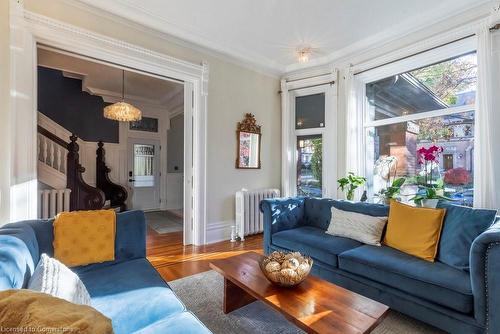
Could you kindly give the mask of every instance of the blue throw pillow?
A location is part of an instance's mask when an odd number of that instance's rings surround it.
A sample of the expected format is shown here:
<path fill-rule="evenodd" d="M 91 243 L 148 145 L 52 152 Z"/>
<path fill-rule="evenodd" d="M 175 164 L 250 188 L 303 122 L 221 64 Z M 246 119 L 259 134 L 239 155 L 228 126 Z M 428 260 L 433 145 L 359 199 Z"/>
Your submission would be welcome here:
<path fill-rule="evenodd" d="M 447 209 L 440 240 L 437 260 L 441 262 L 462 270 L 469 271 L 469 255 L 472 242 L 494 222 L 496 215 L 496 210 L 480 209 L 475 209 L 468 207 L 455 205 L 444 201 L 440 201 L 437 207 Z"/>

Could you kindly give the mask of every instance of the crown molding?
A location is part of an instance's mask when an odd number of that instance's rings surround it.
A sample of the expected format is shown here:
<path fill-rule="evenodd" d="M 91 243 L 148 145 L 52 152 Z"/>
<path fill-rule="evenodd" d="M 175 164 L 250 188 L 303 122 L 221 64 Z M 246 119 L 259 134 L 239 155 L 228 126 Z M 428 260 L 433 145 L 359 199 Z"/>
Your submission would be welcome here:
<path fill-rule="evenodd" d="M 68 53 L 76 57 L 80 48 L 84 49 L 90 44 L 99 55 L 94 61 L 106 64 L 119 64 L 120 60 L 115 60 L 115 58 L 121 59 L 122 52 L 127 52 L 136 62 L 140 62 L 143 66 L 148 68 L 157 69 L 159 64 L 165 70 L 172 68 L 183 75 L 178 79 L 183 80 L 187 78 L 198 78 L 201 74 L 203 70 L 203 66 L 167 55 L 94 32 L 42 15 L 27 10 L 23 10 L 22 15 L 25 21 L 24 24 L 28 25 L 33 31 L 42 32 L 43 37 L 39 37 L 38 41 L 44 45 L 46 38 L 51 39 L 48 43 L 51 49 L 61 50 L 60 52 L 65 53 L 67 44 L 72 43 L 76 50 Z M 134 70 L 134 68 L 121 67 L 117 65 L 116 67 Z M 107 48 L 106 52 L 100 52 L 103 48 Z M 111 52 L 110 49 L 116 49 L 116 52 Z M 169 66 L 162 66 L 167 63 Z M 172 76 L 179 77 L 179 74 Z"/>
<path fill-rule="evenodd" d="M 379 33 L 368 37 L 323 57 L 313 59 L 306 64 L 291 64 L 286 67 L 287 76 L 295 76 L 308 71 L 312 68 L 320 68 L 325 65 L 334 63 L 338 66 L 344 66 L 350 63 L 358 63 L 391 51 L 413 48 L 414 44 L 422 41 L 428 39 L 430 45 L 433 40 L 439 40 L 445 33 L 450 32 L 450 36 L 466 32 L 474 32 L 474 23 L 488 16 L 491 10 L 491 3 L 487 0 L 482 0 L 479 5 L 475 4 L 467 8 L 463 8 L 458 11 L 448 11 L 447 15 L 442 15 L 438 18 L 440 19 L 417 17 L 412 20 L 404 22 Z"/>
<path fill-rule="evenodd" d="M 153 19 L 148 15 L 145 16 L 152 26 L 146 26 L 136 21 L 138 17 L 145 14 L 140 12 L 136 9 L 133 9 L 123 6 L 128 4 L 112 1 L 72 0 L 61 0 L 66 4 L 87 12 L 91 14 L 117 23 L 165 41 L 200 53 L 202 59 L 204 54 L 258 73 L 263 74 L 271 77 L 278 78 L 285 73 L 285 66 L 277 63 L 272 60 L 256 55 L 250 55 L 246 52 L 227 52 L 220 46 L 210 43 L 205 38 L 199 38 L 201 42 L 192 42 L 171 33 L 166 33 L 163 28 L 165 24 L 158 20 Z"/>

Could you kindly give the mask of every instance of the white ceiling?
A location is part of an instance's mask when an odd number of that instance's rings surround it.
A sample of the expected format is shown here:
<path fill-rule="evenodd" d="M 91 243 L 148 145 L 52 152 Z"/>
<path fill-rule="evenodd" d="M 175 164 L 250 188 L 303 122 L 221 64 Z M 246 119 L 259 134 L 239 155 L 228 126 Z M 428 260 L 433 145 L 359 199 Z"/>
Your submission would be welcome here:
<path fill-rule="evenodd" d="M 308 46 L 313 48 L 312 59 L 330 59 L 352 45 L 382 37 L 394 37 L 442 20 L 489 1 L 486 0 L 238 0 L 79 0 L 83 2 L 176 37 L 278 72 L 282 72 L 298 68 L 296 56 L 297 47 Z"/>
<path fill-rule="evenodd" d="M 61 70 L 65 76 L 82 80 L 82 90 L 94 95 L 103 97 L 105 102 L 113 103 L 121 100 L 122 92 L 122 70 L 119 68 L 56 52 L 41 48 L 39 47 L 37 57 L 38 65 L 54 69 Z M 135 72 L 125 71 L 125 100 L 130 102 L 139 103 L 155 108 L 174 112 L 183 105 L 183 84 L 153 77 Z"/>

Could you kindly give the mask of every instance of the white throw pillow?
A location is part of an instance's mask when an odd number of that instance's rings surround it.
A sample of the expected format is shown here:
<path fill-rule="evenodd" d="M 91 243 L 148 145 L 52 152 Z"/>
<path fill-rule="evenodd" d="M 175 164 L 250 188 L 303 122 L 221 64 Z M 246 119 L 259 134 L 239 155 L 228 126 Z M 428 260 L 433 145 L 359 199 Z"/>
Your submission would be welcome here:
<path fill-rule="evenodd" d="M 384 228 L 388 218 L 386 217 L 376 217 L 359 213 L 340 210 L 334 207 L 331 208 L 332 216 L 331 221 L 326 233 L 336 236 L 345 237 L 359 241 L 363 243 L 377 246 L 381 246 L 380 242 Z"/>
<path fill-rule="evenodd" d="M 83 283 L 78 276 L 67 267 L 56 259 L 52 258 L 45 254 L 42 254 L 33 274 L 30 279 L 28 285 L 28 289 L 52 295 L 52 296 L 60 298 L 76 304 L 89 305 L 91 304 L 91 299 L 89 294 Z"/>

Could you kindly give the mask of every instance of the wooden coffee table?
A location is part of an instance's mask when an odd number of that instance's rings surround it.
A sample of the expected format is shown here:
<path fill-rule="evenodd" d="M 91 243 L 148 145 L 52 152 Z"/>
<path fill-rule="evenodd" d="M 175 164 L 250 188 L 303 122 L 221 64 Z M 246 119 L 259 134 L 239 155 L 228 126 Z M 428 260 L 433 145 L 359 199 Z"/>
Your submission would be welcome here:
<path fill-rule="evenodd" d="M 223 310 L 225 314 L 259 299 L 281 313 L 299 327 L 309 333 L 340 333 L 344 334 L 355 333 L 368 333 L 378 325 L 386 314 L 389 308 L 382 304 L 321 279 L 311 275 L 298 286 L 291 288 L 281 288 L 270 283 L 260 270 L 259 263 L 263 256 L 253 252 L 249 252 L 240 255 L 224 259 L 212 261 L 209 266 L 224 277 L 224 293 Z"/>

